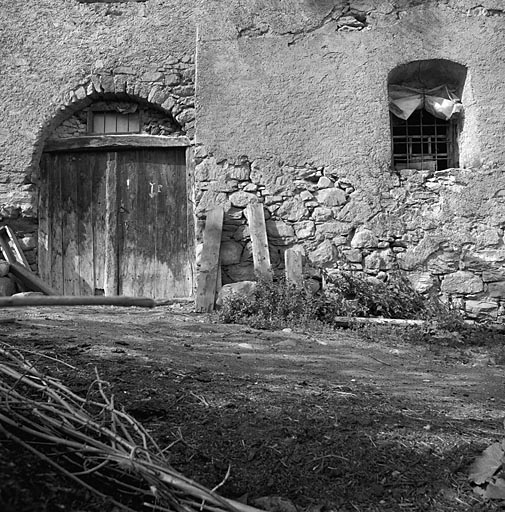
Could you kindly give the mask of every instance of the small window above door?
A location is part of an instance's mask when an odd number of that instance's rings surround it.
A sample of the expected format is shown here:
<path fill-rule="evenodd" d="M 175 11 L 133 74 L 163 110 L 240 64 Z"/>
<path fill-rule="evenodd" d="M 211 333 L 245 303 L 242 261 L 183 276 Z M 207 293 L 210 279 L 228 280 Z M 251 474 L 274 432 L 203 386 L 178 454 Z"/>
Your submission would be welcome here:
<path fill-rule="evenodd" d="M 124 113 L 110 110 L 108 111 L 90 111 L 91 122 L 88 121 L 89 133 L 97 134 L 101 134 L 105 133 L 109 134 L 114 133 L 120 134 L 129 133 L 140 133 L 140 114 L 138 111 L 131 113 Z"/>

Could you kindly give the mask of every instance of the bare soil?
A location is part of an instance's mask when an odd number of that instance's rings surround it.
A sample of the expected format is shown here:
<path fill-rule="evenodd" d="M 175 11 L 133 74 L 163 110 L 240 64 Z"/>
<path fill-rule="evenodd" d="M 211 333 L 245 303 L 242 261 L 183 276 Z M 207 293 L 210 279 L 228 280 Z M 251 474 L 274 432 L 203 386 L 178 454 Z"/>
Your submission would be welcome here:
<path fill-rule="evenodd" d="M 3 309 L 0 313 L 0 341 L 34 353 L 31 360 L 59 377 L 75 391 L 85 395 L 97 369 L 109 383 L 117 401 L 146 426 L 161 445 L 169 446 L 170 462 L 177 470 L 211 488 L 222 482 L 229 467 L 230 475 L 218 491 L 223 495 L 253 504 L 258 497 L 280 496 L 290 501 L 301 511 L 464 511 L 501 509 L 501 503 L 484 503 L 467 482 L 467 468 L 475 456 L 493 441 L 503 439 L 504 396 L 504 335 L 488 333 L 470 344 L 455 336 L 425 335 L 418 330 L 374 328 L 359 330 L 258 331 L 245 326 L 218 324 L 215 317 L 191 313 L 191 306 L 178 304 L 151 309 L 99 307 Z M 0 510 L 7 512 L 40 511 L 106 511 L 114 509 L 55 473 L 53 469 L 6 440 L 0 440 Z M 77 367 L 74 371 L 38 356 L 38 352 L 58 358 Z"/>

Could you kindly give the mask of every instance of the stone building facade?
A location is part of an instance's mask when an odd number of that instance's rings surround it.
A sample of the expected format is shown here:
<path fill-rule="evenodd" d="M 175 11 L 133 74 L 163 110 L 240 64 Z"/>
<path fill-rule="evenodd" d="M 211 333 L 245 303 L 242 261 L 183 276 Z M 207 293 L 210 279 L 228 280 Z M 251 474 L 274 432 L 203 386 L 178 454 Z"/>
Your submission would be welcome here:
<path fill-rule="evenodd" d="M 251 201 L 264 203 L 272 264 L 281 271 L 285 249 L 296 246 L 303 253 L 308 268 L 350 269 L 383 279 L 397 269 L 405 271 L 418 291 L 442 294 L 472 317 L 502 318 L 505 312 L 505 119 L 502 114 L 505 92 L 505 9 L 500 0 L 255 0 L 150 0 L 121 3 L 85 0 L 37 0 L 30 3 L 14 0 L 0 10 L 3 73 L 0 78 L 0 221 L 14 228 L 32 265 L 36 269 L 40 247 L 39 227 L 40 157 L 54 141 L 89 134 L 90 111 L 139 105 L 143 112 L 140 135 L 187 138 L 188 203 L 194 220 L 195 262 L 198 257 L 206 211 L 219 203 L 226 209 L 221 254 L 223 283 L 252 278 L 252 257 L 245 208 Z M 398 86 L 417 91 L 423 102 L 439 86 L 451 92 L 439 101 L 451 101 L 458 107 L 450 119 L 397 121 L 390 105 L 392 90 Z M 421 159 L 415 142 L 421 140 Z"/>

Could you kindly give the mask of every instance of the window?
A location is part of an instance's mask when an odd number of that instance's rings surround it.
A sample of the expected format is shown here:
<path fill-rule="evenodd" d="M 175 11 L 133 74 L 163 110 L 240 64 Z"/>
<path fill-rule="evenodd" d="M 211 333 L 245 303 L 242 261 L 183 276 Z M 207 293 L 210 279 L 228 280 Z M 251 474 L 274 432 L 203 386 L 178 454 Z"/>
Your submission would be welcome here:
<path fill-rule="evenodd" d="M 140 133 L 140 117 L 139 112 L 125 113 L 110 110 L 108 111 L 90 111 L 91 117 L 89 124 L 88 123 L 90 133 L 98 134 L 109 133 Z"/>
<path fill-rule="evenodd" d="M 390 72 L 388 80 L 392 157 L 392 165 L 395 170 L 408 168 L 435 171 L 459 166 L 458 138 L 462 125 L 462 116 L 463 106 L 461 102 L 466 76 L 466 67 L 448 60 L 437 60 L 415 61 L 399 66 Z"/>
<path fill-rule="evenodd" d="M 417 110 L 406 120 L 401 119 L 391 113 L 392 148 L 394 169 L 401 169 L 407 168 L 422 169 L 434 171 L 457 166 L 457 154 L 456 133 L 457 123 L 452 119 L 448 121 L 436 117 L 425 110 Z"/>

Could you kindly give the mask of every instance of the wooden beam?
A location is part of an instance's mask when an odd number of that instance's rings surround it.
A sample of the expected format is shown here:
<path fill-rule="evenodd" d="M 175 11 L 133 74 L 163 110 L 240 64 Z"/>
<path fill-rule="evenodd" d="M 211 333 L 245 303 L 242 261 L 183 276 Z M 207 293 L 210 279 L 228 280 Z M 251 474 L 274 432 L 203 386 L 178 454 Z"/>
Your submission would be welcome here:
<path fill-rule="evenodd" d="M 208 212 L 205 226 L 203 242 L 203 248 L 200 261 L 200 266 L 197 281 L 197 290 L 195 307 L 197 312 L 209 312 L 214 309 L 216 292 L 222 229 L 224 212 L 222 207 L 218 207 Z"/>
<path fill-rule="evenodd" d="M 58 293 L 32 272 L 18 263 L 14 262 L 10 262 L 10 271 L 22 284 L 25 288 L 31 291 L 41 292 L 47 295 L 55 296 Z"/>
<path fill-rule="evenodd" d="M 19 243 L 13 231 L 9 226 L 5 225 L 5 226 L 0 227 L 0 247 L 5 259 L 11 263 L 16 261 L 23 265 L 29 269 L 29 264 Z"/>
<path fill-rule="evenodd" d="M 183 136 L 178 136 L 174 137 L 137 134 L 119 135 L 112 135 L 105 134 L 101 135 L 94 135 L 73 137 L 58 139 L 50 139 L 46 141 L 44 148 L 44 152 L 61 151 L 66 151 L 101 148 L 103 149 L 124 147 L 131 148 L 156 147 L 160 148 L 177 147 L 185 147 L 190 145 L 189 137 Z"/>
<path fill-rule="evenodd" d="M 9 297 L 0 297 L 0 307 L 41 306 L 96 306 L 100 305 L 117 306 L 129 306 L 146 307 L 151 308 L 155 306 L 155 301 L 149 298 L 139 297 L 115 296 L 117 297 L 95 296 L 46 296 L 42 295 L 38 296 L 18 296 L 14 295 Z"/>
<path fill-rule="evenodd" d="M 260 277 L 268 279 L 272 279 L 272 274 L 266 228 L 264 215 L 263 204 L 259 203 L 254 203 L 247 206 L 247 216 L 249 224 L 249 228 L 252 245 L 254 268 L 256 274 Z"/>

